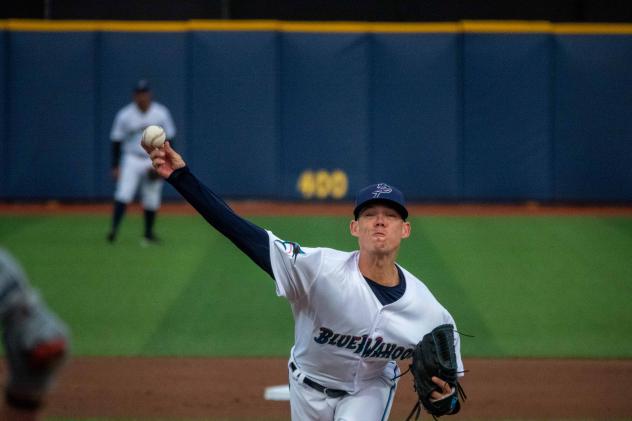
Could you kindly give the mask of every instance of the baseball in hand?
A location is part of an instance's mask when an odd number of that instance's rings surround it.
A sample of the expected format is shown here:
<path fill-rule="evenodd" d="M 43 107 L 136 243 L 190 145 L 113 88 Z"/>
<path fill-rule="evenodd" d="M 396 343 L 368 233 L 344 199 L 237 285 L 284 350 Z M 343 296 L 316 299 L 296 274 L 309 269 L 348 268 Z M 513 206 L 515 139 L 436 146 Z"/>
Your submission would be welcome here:
<path fill-rule="evenodd" d="M 166 135 L 164 130 L 162 127 L 155 125 L 147 126 L 143 132 L 141 141 L 144 146 L 151 148 L 159 148 L 163 146 L 166 139 Z"/>

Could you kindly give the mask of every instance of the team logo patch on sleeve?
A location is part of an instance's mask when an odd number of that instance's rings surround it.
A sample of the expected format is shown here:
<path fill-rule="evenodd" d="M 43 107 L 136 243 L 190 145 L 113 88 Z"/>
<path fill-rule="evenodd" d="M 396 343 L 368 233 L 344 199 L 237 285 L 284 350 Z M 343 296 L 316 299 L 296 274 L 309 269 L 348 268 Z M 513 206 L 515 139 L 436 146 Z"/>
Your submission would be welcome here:
<path fill-rule="evenodd" d="M 286 254 L 293 258 L 295 262 L 297 257 L 300 254 L 305 254 L 301 247 L 298 243 L 289 241 L 275 240 L 275 244 L 276 243 L 280 244 Z"/>

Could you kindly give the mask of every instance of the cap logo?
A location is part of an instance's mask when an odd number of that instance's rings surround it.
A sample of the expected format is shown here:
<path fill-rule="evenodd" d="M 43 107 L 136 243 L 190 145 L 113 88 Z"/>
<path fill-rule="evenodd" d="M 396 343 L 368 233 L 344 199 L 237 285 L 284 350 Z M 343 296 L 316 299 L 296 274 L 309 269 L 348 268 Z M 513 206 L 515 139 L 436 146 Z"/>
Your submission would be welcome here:
<path fill-rule="evenodd" d="M 387 194 L 393 192 L 392 187 L 387 184 L 383 183 L 379 183 L 376 187 L 376 190 L 372 192 L 373 198 L 379 198 L 381 194 Z"/>

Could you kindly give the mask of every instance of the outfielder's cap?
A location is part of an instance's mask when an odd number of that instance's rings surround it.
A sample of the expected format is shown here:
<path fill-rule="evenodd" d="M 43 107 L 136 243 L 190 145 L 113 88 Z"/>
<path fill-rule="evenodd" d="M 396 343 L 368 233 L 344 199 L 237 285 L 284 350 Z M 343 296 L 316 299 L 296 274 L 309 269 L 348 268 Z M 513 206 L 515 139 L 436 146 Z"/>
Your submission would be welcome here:
<path fill-rule="evenodd" d="M 141 92 L 146 92 L 150 91 L 150 86 L 149 82 L 145 79 L 138 80 L 135 85 L 133 90 L 138 93 Z"/>
<path fill-rule="evenodd" d="M 408 212 L 406 206 L 405 198 L 402 192 L 396 188 L 386 183 L 379 183 L 370 185 L 362 189 L 357 193 L 355 201 L 354 217 L 357 220 L 361 211 L 368 205 L 378 202 L 382 202 L 396 210 L 405 221 L 408 216 Z"/>

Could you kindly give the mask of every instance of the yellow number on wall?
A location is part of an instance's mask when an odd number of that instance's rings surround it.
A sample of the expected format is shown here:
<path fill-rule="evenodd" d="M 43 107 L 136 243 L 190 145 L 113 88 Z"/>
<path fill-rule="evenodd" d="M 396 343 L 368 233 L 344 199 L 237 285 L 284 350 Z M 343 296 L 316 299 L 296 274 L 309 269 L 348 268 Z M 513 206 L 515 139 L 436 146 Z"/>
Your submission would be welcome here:
<path fill-rule="evenodd" d="M 329 198 L 338 199 L 344 198 L 348 190 L 348 178 L 345 172 L 339 169 L 336 169 L 330 172 L 324 169 L 314 171 L 307 169 L 302 172 L 299 176 L 297 184 L 297 188 L 305 199 L 309 199 L 314 197 L 320 199 L 325 199 Z"/>

